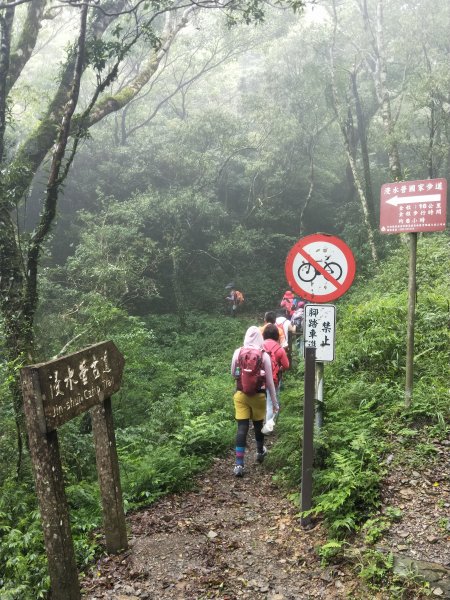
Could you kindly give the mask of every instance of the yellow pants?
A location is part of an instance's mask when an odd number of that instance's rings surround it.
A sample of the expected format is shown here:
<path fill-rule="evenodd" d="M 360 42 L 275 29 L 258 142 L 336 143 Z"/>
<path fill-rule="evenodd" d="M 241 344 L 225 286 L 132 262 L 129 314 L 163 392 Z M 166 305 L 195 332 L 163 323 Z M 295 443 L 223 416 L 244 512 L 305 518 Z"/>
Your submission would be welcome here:
<path fill-rule="evenodd" d="M 260 393 L 250 396 L 241 391 L 237 391 L 234 395 L 235 416 L 236 420 L 249 419 L 256 421 L 264 420 L 266 412 L 266 399 L 264 393 Z"/>

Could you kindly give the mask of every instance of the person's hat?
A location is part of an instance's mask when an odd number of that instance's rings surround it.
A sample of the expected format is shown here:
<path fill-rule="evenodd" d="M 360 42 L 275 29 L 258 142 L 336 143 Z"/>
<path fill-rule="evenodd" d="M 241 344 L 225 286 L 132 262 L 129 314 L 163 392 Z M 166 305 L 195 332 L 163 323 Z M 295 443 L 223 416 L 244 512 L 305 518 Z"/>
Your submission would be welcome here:
<path fill-rule="evenodd" d="M 294 296 L 293 292 L 291 290 L 287 290 L 284 295 L 284 297 L 291 298 L 295 297 Z"/>

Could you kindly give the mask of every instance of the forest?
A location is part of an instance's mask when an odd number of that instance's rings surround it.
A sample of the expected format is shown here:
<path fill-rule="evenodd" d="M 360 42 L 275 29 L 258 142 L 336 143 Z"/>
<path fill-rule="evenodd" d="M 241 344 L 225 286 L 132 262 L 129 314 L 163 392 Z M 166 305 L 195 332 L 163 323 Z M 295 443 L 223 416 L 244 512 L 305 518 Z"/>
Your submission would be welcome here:
<path fill-rule="evenodd" d="M 218 458 L 228 457 L 230 482 L 235 436 L 231 358 L 249 326 L 262 324 L 265 311 L 277 309 L 286 288 L 285 257 L 302 237 L 319 232 L 339 237 L 353 250 L 357 272 L 351 289 L 336 301 L 336 359 L 325 366 L 325 409 L 323 429 L 316 431 L 312 515 L 325 535 L 314 551 L 322 566 L 350 564 L 362 587 L 351 596 L 329 597 L 392 598 L 450 597 L 450 582 L 431 584 L 426 576 L 399 578 L 392 546 L 384 554 L 377 548 L 419 511 L 419 480 L 436 496 L 427 549 L 415 554 L 403 540 L 404 554 L 450 566 L 448 517 L 450 402 L 450 248 L 448 230 L 417 234 L 417 286 L 415 298 L 414 387 L 410 405 L 404 403 L 407 350 L 409 234 L 380 232 L 380 191 L 383 184 L 450 177 L 450 4 L 445 0 L 139 0 L 5 0 L 0 5 L 0 600 L 31 600 L 52 598 L 25 423 L 20 368 L 54 359 L 111 339 L 126 359 L 122 384 L 112 401 L 125 513 L 131 515 L 171 494 L 188 492 Z M 100 532 L 102 520 L 89 411 L 58 429 L 66 492 L 78 571 L 85 574 L 105 552 Z M 282 390 L 280 415 L 264 471 L 298 512 L 302 451 L 303 356 L 295 353 Z M 246 298 L 235 319 L 230 317 L 225 298 L 232 281 Z M 220 586 L 194 598 L 261 598 L 257 595 L 233 596 Z M 386 492 L 391 484 L 399 491 L 418 488 L 400 507 Z"/>

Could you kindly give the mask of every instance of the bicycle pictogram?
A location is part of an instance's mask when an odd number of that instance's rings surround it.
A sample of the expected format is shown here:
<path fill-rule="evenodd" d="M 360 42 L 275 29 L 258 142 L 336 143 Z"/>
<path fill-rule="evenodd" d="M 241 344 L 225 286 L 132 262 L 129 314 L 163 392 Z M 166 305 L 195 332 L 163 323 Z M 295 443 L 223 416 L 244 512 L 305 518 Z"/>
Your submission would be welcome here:
<path fill-rule="evenodd" d="M 300 280 L 304 282 L 309 283 L 313 282 L 316 277 L 323 274 L 312 265 L 308 262 L 303 262 L 298 269 L 297 273 Z M 333 277 L 337 282 L 342 276 L 342 267 L 337 263 L 329 260 L 330 256 L 324 258 L 326 259 L 316 261 L 319 263 L 323 263 L 323 269 Z"/>

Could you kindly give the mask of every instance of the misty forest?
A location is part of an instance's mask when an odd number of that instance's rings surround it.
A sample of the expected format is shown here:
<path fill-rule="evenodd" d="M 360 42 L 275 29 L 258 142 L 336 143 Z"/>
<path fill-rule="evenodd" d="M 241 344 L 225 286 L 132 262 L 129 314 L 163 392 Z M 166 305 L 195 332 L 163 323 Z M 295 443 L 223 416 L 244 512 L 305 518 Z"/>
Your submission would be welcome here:
<path fill-rule="evenodd" d="M 441 0 L 0 0 L 0 600 L 147 599 L 300 600 L 304 598 L 450 598 L 450 389 L 450 246 L 445 224 L 437 230 L 385 234 L 380 227 L 380 190 L 384 184 L 450 178 L 450 2 Z M 323 423 L 315 426 L 312 507 L 306 515 L 300 511 L 305 364 L 300 337 L 294 342 L 280 394 L 280 410 L 264 464 L 254 464 L 255 435 L 250 427 L 244 478 L 233 476 L 236 436 L 231 359 L 250 325 L 262 326 L 265 311 L 278 311 L 288 284 L 285 272 L 286 256 L 299 239 L 320 232 L 342 239 L 355 256 L 356 274 L 351 288 L 336 300 L 335 357 L 323 369 Z M 112 554 L 105 545 L 91 411 L 85 411 L 57 428 L 61 461 L 79 589 L 66 597 L 56 591 L 36 488 L 40 475 L 33 461 L 20 373 L 23 367 L 53 361 L 110 339 L 124 357 L 123 379 L 111 402 L 129 549 Z M 233 286 L 245 295 L 233 318 L 226 298 Z M 405 400 L 405 381 L 408 377 L 408 342 L 411 346 L 412 392 Z M 433 217 L 436 207 L 431 202 L 422 214 Z M 410 287 L 414 251 L 416 287 Z M 411 302 L 414 336 L 411 343 Z"/>

